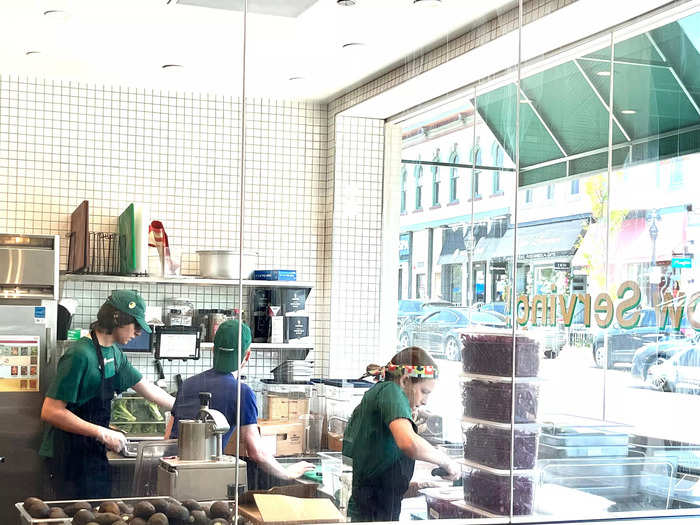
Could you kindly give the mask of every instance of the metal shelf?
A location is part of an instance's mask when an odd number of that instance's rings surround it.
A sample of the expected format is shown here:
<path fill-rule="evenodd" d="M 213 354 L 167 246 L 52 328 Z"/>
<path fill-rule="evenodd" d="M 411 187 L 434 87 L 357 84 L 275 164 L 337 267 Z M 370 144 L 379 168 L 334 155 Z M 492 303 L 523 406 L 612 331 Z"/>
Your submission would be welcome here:
<path fill-rule="evenodd" d="M 107 282 L 140 283 L 201 285 L 205 286 L 209 285 L 238 286 L 239 280 L 201 278 L 196 276 L 184 276 L 172 278 L 153 277 L 143 276 L 129 276 L 94 274 L 74 274 L 64 273 L 59 276 L 61 281 Z M 314 287 L 312 283 L 299 281 L 278 281 L 256 280 L 245 279 L 241 281 L 243 286 L 252 287 L 295 288 L 307 288 L 311 289 Z"/>
<path fill-rule="evenodd" d="M 254 350 L 295 349 L 313 349 L 314 345 L 313 344 L 289 343 L 251 343 L 250 349 Z M 200 348 L 206 350 L 213 350 L 213 343 L 209 342 L 200 343 Z"/>

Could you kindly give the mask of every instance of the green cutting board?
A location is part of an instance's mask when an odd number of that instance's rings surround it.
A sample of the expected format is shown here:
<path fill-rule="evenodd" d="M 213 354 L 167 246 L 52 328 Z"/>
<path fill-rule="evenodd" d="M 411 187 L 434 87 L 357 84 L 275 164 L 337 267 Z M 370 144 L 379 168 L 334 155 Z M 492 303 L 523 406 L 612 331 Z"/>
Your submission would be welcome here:
<path fill-rule="evenodd" d="M 135 228 L 134 205 L 132 202 L 119 217 L 118 224 L 118 231 L 120 236 L 119 241 L 120 248 L 119 253 L 119 270 L 121 274 L 130 274 L 135 272 L 136 265 L 135 256 L 135 237 L 134 232 Z"/>

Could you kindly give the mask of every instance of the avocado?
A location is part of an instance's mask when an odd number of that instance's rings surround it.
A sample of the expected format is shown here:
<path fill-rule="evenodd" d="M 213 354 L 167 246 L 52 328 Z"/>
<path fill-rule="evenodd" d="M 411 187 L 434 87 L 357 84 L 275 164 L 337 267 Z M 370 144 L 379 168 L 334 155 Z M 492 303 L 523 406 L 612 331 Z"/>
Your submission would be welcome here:
<path fill-rule="evenodd" d="M 187 508 L 190 512 L 194 510 L 201 510 L 201 507 L 202 508 L 198 502 L 192 499 L 184 499 L 186 500 L 182 500 L 182 505 Z"/>
<path fill-rule="evenodd" d="M 48 505 L 42 501 L 38 501 L 31 504 L 27 510 L 27 511 L 33 518 L 44 519 L 48 517 L 50 513 L 50 509 Z"/>
<path fill-rule="evenodd" d="M 129 521 L 129 525 L 145 525 L 148 523 L 144 519 L 139 517 L 135 517 Z"/>
<path fill-rule="evenodd" d="M 189 510 L 185 507 L 179 504 L 175 503 L 170 503 L 165 513 L 169 520 L 180 521 L 186 521 L 189 517 Z"/>
<path fill-rule="evenodd" d="M 95 518 L 94 514 L 90 510 L 84 509 L 79 509 L 75 514 L 72 521 L 74 525 L 84 525 L 90 522 L 94 522 Z"/>
<path fill-rule="evenodd" d="M 169 501 L 164 499 L 155 499 L 150 501 L 150 503 L 154 506 L 155 510 L 155 512 L 163 513 L 164 514 L 168 507 L 169 503 Z"/>
<path fill-rule="evenodd" d="M 133 514 L 133 507 L 123 502 L 118 502 L 117 504 L 119 508 L 119 513 L 123 515 L 126 514 Z"/>
<path fill-rule="evenodd" d="M 221 518 L 216 518 L 216 519 L 210 522 L 210 524 L 219 524 L 224 525 L 222 524 L 229 525 L 229 521 L 227 519 Z"/>
<path fill-rule="evenodd" d="M 193 520 L 194 525 L 209 525 L 209 519 L 206 514 L 203 510 L 191 510 L 191 516 Z"/>
<path fill-rule="evenodd" d="M 63 508 L 57 507 L 51 507 L 50 509 L 49 518 L 66 518 L 68 517 Z"/>
<path fill-rule="evenodd" d="M 141 501 L 134 506 L 133 513 L 135 517 L 139 517 L 147 520 L 151 516 L 156 513 L 156 509 L 154 505 L 147 501 Z"/>
<path fill-rule="evenodd" d="M 230 516 L 230 512 L 228 503 L 220 501 L 216 501 L 211 505 L 210 510 L 210 518 L 223 518 L 228 520 Z"/>
<path fill-rule="evenodd" d="M 152 515 L 149 519 L 147 523 L 147 525 L 169 525 L 168 517 L 164 514 L 159 512 Z"/>
<path fill-rule="evenodd" d="M 126 522 L 120 519 L 117 521 L 116 521 L 110 525 L 127 525 Z"/>
<path fill-rule="evenodd" d="M 105 513 L 99 513 L 95 514 L 94 521 L 102 525 L 112 525 L 112 523 L 121 519 L 121 516 L 118 514 L 109 512 Z"/>
<path fill-rule="evenodd" d="M 107 502 L 103 502 L 99 507 L 99 513 L 105 513 L 120 514 L 120 510 L 118 504 L 113 501 L 109 501 Z"/>
<path fill-rule="evenodd" d="M 24 509 L 28 511 L 29 507 L 36 503 L 42 503 L 44 502 L 40 499 L 35 497 L 28 497 L 28 498 L 24 500 L 23 505 Z"/>
<path fill-rule="evenodd" d="M 74 516 L 77 512 L 77 511 L 82 509 L 91 510 L 92 508 L 88 502 L 84 501 L 80 501 L 69 504 L 64 508 L 64 512 L 69 516 Z"/>

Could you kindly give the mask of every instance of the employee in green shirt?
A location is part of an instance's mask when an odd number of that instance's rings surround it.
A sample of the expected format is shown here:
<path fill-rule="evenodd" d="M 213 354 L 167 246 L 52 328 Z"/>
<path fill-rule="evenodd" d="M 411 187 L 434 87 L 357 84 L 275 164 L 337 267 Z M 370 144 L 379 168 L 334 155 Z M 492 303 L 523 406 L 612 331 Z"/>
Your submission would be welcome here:
<path fill-rule="evenodd" d="M 174 398 L 161 389 L 143 379 L 141 374 L 132 366 L 116 344 L 126 344 L 143 330 L 150 333 L 151 329 L 145 319 L 145 303 L 135 290 L 115 290 L 98 311 L 97 320 L 91 324 L 90 336 L 76 341 L 61 358 L 58 364 L 56 378 L 48 390 L 42 407 L 41 418 L 49 423 L 39 453 L 47 458 L 53 496 L 59 499 L 98 499 L 111 497 L 111 482 L 106 454 L 107 449 L 119 452 L 124 448 L 126 441 L 124 434 L 108 428 L 111 414 L 111 402 L 115 395 L 130 388 L 169 411 L 173 406 Z"/>
<path fill-rule="evenodd" d="M 445 479 L 455 480 L 459 475 L 459 468 L 450 457 L 439 451 L 417 434 L 417 428 L 412 417 L 412 411 L 426 404 L 429 396 L 434 387 L 438 372 L 435 362 L 422 348 L 408 347 L 397 353 L 387 365 L 380 370 L 380 382 L 368 390 L 350 418 L 343 440 L 343 455 L 352 459 L 353 467 L 352 494 L 348 505 L 348 516 L 355 522 L 382 521 L 398 521 L 401 508 L 401 502 L 412 477 L 416 459 L 432 463 L 443 469 Z"/>

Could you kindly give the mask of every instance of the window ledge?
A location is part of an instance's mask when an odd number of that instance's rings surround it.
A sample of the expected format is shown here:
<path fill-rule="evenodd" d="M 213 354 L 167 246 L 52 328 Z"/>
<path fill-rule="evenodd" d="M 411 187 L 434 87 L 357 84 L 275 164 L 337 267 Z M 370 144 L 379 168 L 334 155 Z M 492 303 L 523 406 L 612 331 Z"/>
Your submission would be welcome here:
<path fill-rule="evenodd" d="M 478 201 L 482 200 L 482 196 L 480 195 L 475 195 L 474 198 L 472 198 L 468 199 L 468 202 Z"/>
<path fill-rule="evenodd" d="M 454 200 L 447 203 L 447 206 L 452 206 L 457 205 L 461 202 L 458 199 L 456 200 Z"/>
<path fill-rule="evenodd" d="M 504 191 L 500 190 L 496 192 L 495 192 L 490 195 L 490 199 L 491 198 L 499 197 L 504 195 Z"/>
<path fill-rule="evenodd" d="M 423 212 L 423 208 L 418 208 L 413 211 L 414 214 L 417 213 Z"/>
<path fill-rule="evenodd" d="M 406 212 L 405 210 L 400 213 L 401 216 L 406 216 L 407 214 L 407 210 Z"/>
<path fill-rule="evenodd" d="M 439 204 L 435 204 L 437 205 L 432 205 L 429 209 L 429 210 L 433 210 L 441 208 L 441 205 Z"/>

